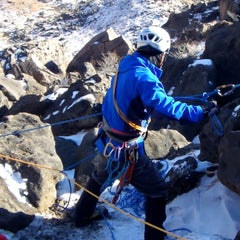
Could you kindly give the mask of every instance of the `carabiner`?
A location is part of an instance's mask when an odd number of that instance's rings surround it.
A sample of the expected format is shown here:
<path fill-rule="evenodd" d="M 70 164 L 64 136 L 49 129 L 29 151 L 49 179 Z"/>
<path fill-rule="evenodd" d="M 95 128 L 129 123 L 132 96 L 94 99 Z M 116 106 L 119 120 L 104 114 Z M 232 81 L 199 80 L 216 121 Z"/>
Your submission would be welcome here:
<path fill-rule="evenodd" d="M 120 159 L 120 155 L 124 145 L 122 143 L 122 146 L 118 147 L 115 146 L 115 150 L 113 159 L 115 160 L 119 160 Z"/>
<path fill-rule="evenodd" d="M 109 158 L 111 156 L 115 149 L 115 146 L 110 142 L 109 142 L 105 145 L 103 153 L 104 157 Z M 109 154 L 108 152 L 109 149 Z"/>
<path fill-rule="evenodd" d="M 222 96 L 227 96 L 233 93 L 234 87 L 235 89 L 235 84 L 225 84 L 227 85 L 222 85 L 217 87 L 216 89 L 219 96 L 224 97 Z"/>

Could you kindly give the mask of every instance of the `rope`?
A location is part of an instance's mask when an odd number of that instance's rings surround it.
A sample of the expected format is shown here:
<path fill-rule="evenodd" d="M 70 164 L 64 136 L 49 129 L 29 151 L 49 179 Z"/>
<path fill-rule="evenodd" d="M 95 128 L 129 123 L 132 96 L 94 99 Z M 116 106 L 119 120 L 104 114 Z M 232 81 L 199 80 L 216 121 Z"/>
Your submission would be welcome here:
<path fill-rule="evenodd" d="M 156 160 L 153 162 L 155 167 L 159 173 L 159 175 L 160 175 L 165 178 L 166 178 L 167 173 L 169 169 L 169 162 L 165 160 Z"/>
<path fill-rule="evenodd" d="M 113 182 L 122 176 L 127 170 L 129 166 L 129 161 L 125 161 L 123 166 L 121 167 L 121 171 L 118 172 L 118 171 L 120 167 L 120 161 L 113 159 L 115 158 L 111 158 L 107 161 L 107 165 L 106 168 L 109 174 L 107 179 L 103 185 L 102 184 L 101 191 L 105 190 L 108 186 L 111 186 Z M 112 186 L 109 190 L 109 192 L 113 195 L 115 195 L 116 194 L 112 192 Z M 115 176 L 115 174 L 117 171 L 118 173 Z"/>
<path fill-rule="evenodd" d="M 95 157 L 97 154 L 98 153 L 94 153 L 92 154 L 88 155 L 90 156 L 86 156 L 86 157 L 81 159 L 77 162 L 71 165 L 70 165 L 63 170 L 65 171 L 70 170 L 74 168 L 79 165 L 79 164 L 84 162 L 90 159 Z"/>
<path fill-rule="evenodd" d="M 137 191 L 136 188 L 133 188 L 125 190 L 127 192 L 123 195 L 120 195 L 120 197 L 116 204 L 122 209 L 126 210 L 127 209 L 132 209 L 135 215 L 139 217 L 141 217 L 144 212 L 145 199 L 144 196 Z"/>
<path fill-rule="evenodd" d="M 83 116 L 78 118 L 67 120 L 62 121 L 50 124 L 48 124 L 32 128 L 22 130 L 18 130 L 8 133 L 4 134 L 0 134 L 0 137 L 5 137 L 11 135 L 17 136 L 22 133 L 31 131 L 40 129 L 53 126 L 59 125 L 72 122 L 80 120 L 88 119 L 89 118 L 102 115 L 102 113 L 95 113 L 97 114 L 86 115 L 88 116 Z"/>
<path fill-rule="evenodd" d="M 140 217 L 144 212 L 145 199 L 143 195 L 134 188 L 130 188 L 132 189 L 127 189 L 125 194 L 122 196 L 120 198 L 117 202 L 117 205 L 121 208 L 126 210 L 127 209 L 132 209 L 135 215 Z M 165 160 L 155 160 L 157 161 L 153 161 L 153 163 L 160 176 L 166 178 L 167 173 L 169 168 L 169 163 Z"/>
<path fill-rule="evenodd" d="M 217 117 L 215 113 L 214 115 L 213 115 L 209 118 L 211 118 L 211 125 L 214 132 L 219 136 L 223 136 L 224 134 L 224 128 L 220 121 Z"/>
<path fill-rule="evenodd" d="M 71 195 L 73 191 L 72 192 L 72 188 L 71 183 L 67 177 L 67 174 L 62 171 L 60 172 L 65 175 L 65 178 L 67 178 L 69 187 L 69 192 L 70 192 L 68 200 L 65 206 L 60 206 L 62 205 L 55 203 L 55 205 L 54 203 L 52 207 L 56 210 L 61 211 L 59 212 L 63 212 L 67 210 L 71 200 Z M 59 207 L 61 210 L 58 210 Z"/>
<path fill-rule="evenodd" d="M 219 86 L 214 90 L 210 92 L 205 92 L 202 94 L 195 95 L 189 96 L 176 96 L 173 98 L 177 100 L 182 99 L 199 100 L 204 102 L 208 99 L 216 95 L 218 95 L 222 97 L 232 94 L 235 89 L 240 88 L 240 84 L 226 84 L 228 85 L 223 85 Z M 41 126 L 28 129 L 20 130 L 16 130 L 16 131 L 4 134 L 0 134 L 0 137 L 5 137 L 10 135 L 14 135 L 16 136 L 22 133 L 39 129 L 54 126 L 59 125 L 76 121 L 86 119 L 93 117 L 102 115 L 102 113 L 95 113 L 97 114 L 93 114 L 77 118 L 68 120 L 66 120 L 50 124 L 48 124 Z M 221 135 L 222 134 L 222 130 L 220 130 Z M 218 126 L 219 124 L 221 122 L 218 122 Z"/>
<path fill-rule="evenodd" d="M 4 155 L 0 153 L 0 157 L 4 158 L 2 159 L 13 161 L 24 164 L 31 166 L 37 167 L 38 168 L 42 168 L 44 169 L 56 171 L 62 173 L 62 170 L 57 169 L 50 167 L 49 167 L 42 165 L 31 162 L 26 161 L 16 158 Z"/>
<path fill-rule="evenodd" d="M 220 92 L 220 88 L 222 88 L 221 90 L 228 87 L 224 85 L 217 88 L 211 92 L 205 92 L 201 95 L 197 95 L 189 96 L 184 97 L 183 95 L 182 97 L 178 96 L 173 98 L 178 100 L 181 99 L 196 100 L 204 102 L 207 102 L 207 98 L 208 99 L 213 96 L 218 94 L 221 96 L 225 96 L 230 93 L 228 92 L 231 91 L 232 93 L 232 90 L 228 90 L 230 91 L 224 93 L 224 94 Z M 216 114 L 212 114 L 214 115 L 210 116 L 211 125 L 214 132 L 219 136 L 223 136 L 224 134 L 224 128 L 222 124 L 218 118 L 217 118 Z M 232 85 L 231 86 L 232 88 Z M 240 85 L 239 86 L 240 88 Z"/>
<path fill-rule="evenodd" d="M 218 94 L 216 93 L 220 92 L 216 89 L 210 92 L 205 92 L 202 94 L 195 95 L 185 96 L 174 96 L 174 99 L 177 100 L 183 99 L 192 100 L 200 100 L 198 101 L 206 102 L 207 100 L 208 99 L 213 96 L 216 95 Z"/>
<path fill-rule="evenodd" d="M 143 219 L 137 217 L 117 207 L 113 204 L 100 197 L 99 197 L 85 188 L 81 185 L 75 182 L 74 182 L 77 186 L 81 188 L 88 193 L 99 200 L 101 202 L 105 203 L 105 204 L 126 216 L 141 223 L 149 226 L 155 229 L 163 232 L 167 234 L 168 235 L 180 240 L 186 240 L 186 239 L 173 233 L 166 231 L 166 230 L 152 224 L 143 220 Z"/>
<path fill-rule="evenodd" d="M 176 99 L 186 99 L 199 100 L 206 101 L 210 98 L 212 98 L 216 95 L 221 96 L 219 97 L 224 97 L 229 95 L 233 93 L 235 89 L 239 88 L 240 86 L 240 84 L 225 84 L 217 87 L 212 91 L 210 92 L 205 92 L 201 95 L 195 95 L 183 97 L 181 96 L 173 97 Z"/>
<path fill-rule="evenodd" d="M 69 181 L 85 191 L 89 194 L 98 199 L 98 201 L 105 203 L 105 204 L 114 209 L 120 213 L 128 217 L 141 223 L 149 226 L 155 229 L 163 232 L 167 234 L 168 235 L 180 240 L 186 240 L 186 239 L 173 233 L 166 231 L 166 230 L 152 224 L 143 220 L 143 219 L 137 217 L 119 208 L 113 204 L 102 198 L 98 196 L 91 192 L 83 186 L 80 184 L 71 179 L 66 175 L 65 176 Z M 62 170 L 57 169 L 49 167 L 43 165 L 30 162 L 19 159 L 12 157 L 7 156 L 0 153 L 0 157 L 1 157 L 6 160 L 14 161 L 20 163 L 33 166 L 39 168 L 41 168 L 49 170 L 56 171 L 59 173 L 63 174 Z"/>
<path fill-rule="evenodd" d="M 101 208 L 98 209 L 98 210 L 101 215 L 106 223 L 107 226 L 111 233 L 112 239 L 115 240 L 115 236 L 114 235 L 112 226 L 110 225 L 108 221 Z"/>

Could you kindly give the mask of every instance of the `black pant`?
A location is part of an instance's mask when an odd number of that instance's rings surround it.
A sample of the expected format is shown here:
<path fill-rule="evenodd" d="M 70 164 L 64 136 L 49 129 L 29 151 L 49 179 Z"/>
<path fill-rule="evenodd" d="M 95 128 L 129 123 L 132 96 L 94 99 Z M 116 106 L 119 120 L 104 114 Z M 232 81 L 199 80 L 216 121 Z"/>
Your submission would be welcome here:
<path fill-rule="evenodd" d="M 160 228 L 163 228 L 163 225 L 162 225 L 166 218 L 165 208 L 166 204 L 166 198 L 156 198 L 146 197 L 145 208 L 145 216 L 146 214 L 145 220 L 146 222 L 151 224 Z M 159 230 L 147 225 L 145 225 L 144 239 L 147 240 L 163 240 L 166 235 L 165 233 Z"/>
<path fill-rule="evenodd" d="M 90 194 L 86 191 L 83 191 L 80 198 L 77 203 L 76 207 L 75 216 L 75 224 L 78 225 L 78 222 L 90 217 L 94 212 L 96 205 L 98 201 L 98 198 L 95 197 Z M 92 178 L 91 177 L 85 187 L 89 192 L 93 193 L 97 196 L 100 196 L 100 191 L 101 185 L 98 183 Z"/>

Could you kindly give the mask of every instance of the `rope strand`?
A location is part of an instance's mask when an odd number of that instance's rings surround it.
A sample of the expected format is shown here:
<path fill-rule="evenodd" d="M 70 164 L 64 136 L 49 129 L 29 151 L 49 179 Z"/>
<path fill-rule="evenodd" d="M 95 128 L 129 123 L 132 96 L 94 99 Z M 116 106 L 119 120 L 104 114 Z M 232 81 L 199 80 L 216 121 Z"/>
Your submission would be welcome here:
<path fill-rule="evenodd" d="M 17 136 L 22 133 L 23 133 L 36 130 L 40 129 L 54 126 L 63 124 L 72 122 L 80 120 L 82 120 L 94 117 L 102 115 L 102 113 L 95 113 L 97 114 L 86 115 L 88 116 L 83 116 L 78 118 L 67 120 L 62 121 L 50 124 L 48 124 L 32 128 L 22 130 L 18 130 L 8 133 L 4 134 L 0 134 L 0 137 L 4 137 L 12 135 Z"/>

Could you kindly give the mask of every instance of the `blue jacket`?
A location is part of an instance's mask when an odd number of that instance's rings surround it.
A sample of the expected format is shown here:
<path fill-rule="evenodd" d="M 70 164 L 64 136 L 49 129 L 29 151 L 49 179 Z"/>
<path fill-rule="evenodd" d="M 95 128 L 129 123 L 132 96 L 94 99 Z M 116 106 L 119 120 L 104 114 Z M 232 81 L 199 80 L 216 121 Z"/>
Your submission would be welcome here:
<path fill-rule="evenodd" d="M 162 70 L 153 65 L 148 59 L 136 52 L 131 55 L 125 56 L 120 62 L 118 70 L 118 77 L 116 91 L 116 98 L 119 108 L 129 120 L 143 127 L 147 128 L 148 124 L 148 120 L 153 112 L 155 111 L 172 119 L 185 120 L 192 122 L 199 122 L 203 117 L 203 109 L 199 106 L 189 105 L 176 100 L 172 97 L 167 95 L 163 86 L 159 80 L 162 75 Z M 107 92 L 103 102 L 102 109 L 103 115 L 105 119 L 110 127 L 119 131 L 130 133 L 136 131 L 123 121 L 116 111 L 113 102 L 113 84 L 114 78 L 113 78 L 110 87 Z"/>

